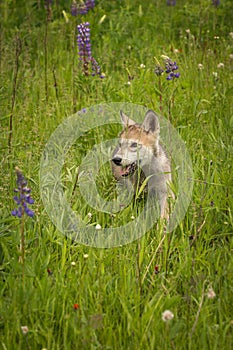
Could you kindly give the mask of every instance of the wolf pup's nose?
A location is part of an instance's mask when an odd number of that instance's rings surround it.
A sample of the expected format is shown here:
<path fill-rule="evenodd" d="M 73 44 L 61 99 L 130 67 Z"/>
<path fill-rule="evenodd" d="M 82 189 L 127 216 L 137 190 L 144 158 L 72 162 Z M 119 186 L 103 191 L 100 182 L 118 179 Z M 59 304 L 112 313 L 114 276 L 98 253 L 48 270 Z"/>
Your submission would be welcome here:
<path fill-rule="evenodd" d="M 122 165 L 121 164 L 122 158 L 118 157 L 114 157 L 116 158 L 112 158 L 112 161 L 118 166 Z"/>

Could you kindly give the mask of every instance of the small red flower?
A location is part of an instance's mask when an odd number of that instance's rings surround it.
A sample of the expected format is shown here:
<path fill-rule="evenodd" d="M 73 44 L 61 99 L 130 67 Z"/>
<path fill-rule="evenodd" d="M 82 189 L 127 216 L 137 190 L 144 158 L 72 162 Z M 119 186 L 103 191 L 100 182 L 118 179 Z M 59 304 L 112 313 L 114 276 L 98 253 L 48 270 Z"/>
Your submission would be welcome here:
<path fill-rule="evenodd" d="M 47 271 L 48 275 L 52 276 L 51 275 L 53 274 L 50 268 L 48 268 Z"/>
<path fill-rule="evenodd" d="M 154 273 L 157 274 L 159 273 L 159 266 L 157 265 L 155 265 L 154 269 Z"/>
<path fill-rule="evenodd" d="M 75 303 L 73 306 L 74 310 L 80 309 L 79 308 L 79 304 Z"/>

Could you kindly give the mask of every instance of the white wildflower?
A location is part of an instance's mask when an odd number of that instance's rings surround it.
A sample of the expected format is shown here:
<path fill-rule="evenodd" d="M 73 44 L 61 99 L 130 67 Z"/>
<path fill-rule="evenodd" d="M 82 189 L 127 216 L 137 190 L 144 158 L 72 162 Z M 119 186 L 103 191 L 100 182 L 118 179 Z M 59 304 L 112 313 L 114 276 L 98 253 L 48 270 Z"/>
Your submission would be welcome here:
<path fill-rule="evenodd" d="M 221 38 L 218 36 L 214 36 L 215 41 L 216 40 L 219 40 Z"/>
<path fill-rule="evenodd" d="M 216 72 L 212 72 L 213 75 L 216 79 L 218 77 L 218 73 Z"/>
<path fill-rule="evenodd" d="M 207 292 L 207 294 L 206 294 L 209 299 L 212 299 L 216 297 L 216 294 L 212 288 L 213 287 L 210 287 Z"/>
<path fill-rule="evenodd" d="M 84 254 L 83 257 L 85 259 L 86 259 L 90 256 L 88 254 Z"/>
<path fill-rule="evenodd" d="M 199 69 L 201 70 L 205 69 L 204 68 L 203 64 L 199 63 L 198 66 Z"/>
<path fill-rule="evenodd" d="M 230 60 L 233 60 L 233 54 L 230 54 L 229 56 Z"/>
<path fill-rule="evenodd" d="M 185 30 L 187 34 L 190 34 L 191 33 L 190 29 L 187 29 Z"/>
<path fill-rule="evenodd" d="M 233 32 L 230 32 L 229 34 L 232 39 L 233 37 Z"/>
<path fill-rule="evenodd" d="M 222 63 L 220 62 L 217 66 L 217 68 L 223 68 L 224 67 L 224 63 Z"/>
<path fill-rule="evenodd" d="M 76 264 L 73 260 L 71 263 L 71 266 L 75 266 Z"/>
<path fill-rule="evenodd" d="M 90 211 L 87 215 L 90 220 L 92 217 L 92 213 Z"/>
<path fill-rule="evenodd" d="M 140 68 L 143 69 L 145 68 L 145 65 L 144 64 L 140 64 Z"/>
<path fill-rule="evenodd" d="M 162 314 L 162 319 L 165 323 L 166 322 L 174 318 L 174 314 L 169 310 L 165 310 Z"/>
<path fill-rule="evenodd" d="M 97 224 L 95 228 L 97 229 L 95 230 L 100 230 L 101 229 L 101 225 L 99 224 Z"/>
<path fill-rule="evenodd" d="M 22 333 L 25 335 L 27 334 L 29 330 L 27 326 L 21 326 Z"/>

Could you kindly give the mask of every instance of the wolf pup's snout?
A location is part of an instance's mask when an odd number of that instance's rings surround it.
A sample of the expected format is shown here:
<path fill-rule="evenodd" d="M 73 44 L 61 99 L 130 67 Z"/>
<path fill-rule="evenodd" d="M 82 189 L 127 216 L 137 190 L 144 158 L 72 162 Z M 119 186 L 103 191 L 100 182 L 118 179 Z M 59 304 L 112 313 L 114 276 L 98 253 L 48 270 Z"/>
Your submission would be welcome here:
<path fill-rule="evenodd" d="M 120 166 L 122 161 L 122 158 L 118 157 L 113 157 L 112 160 L 115 164 L 115 165 Z"/>

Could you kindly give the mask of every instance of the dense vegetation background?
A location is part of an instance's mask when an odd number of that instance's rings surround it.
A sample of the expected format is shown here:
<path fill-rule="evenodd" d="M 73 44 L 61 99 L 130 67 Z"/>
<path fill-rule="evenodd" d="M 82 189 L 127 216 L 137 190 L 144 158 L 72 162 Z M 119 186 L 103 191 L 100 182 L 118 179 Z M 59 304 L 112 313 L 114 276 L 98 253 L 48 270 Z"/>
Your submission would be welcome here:
<path fill-rule="evenodd" d="M 71 1 L 26 1 L 6 0 L 0 2 L 0 111 L 1 133 L 1 181 L 0 256 L 1 270 L 0 325 L 0 349 L 230 349 L 233 345 L 232 333 L 233 275 L 232 252 L 232 193 L 233 59 L 233 5 L 231 0 L 221 1 L 217 7 L 209 0 L 179 0 L 175 6 L 168 6 L 165 0 L 143 1 L 96 1 L 95 6 L 85 14 L 70 15 Z M 185 141 L 193 162 L 194 186 L 192 201 L 185 218 L 171 235 L 166 236 L 156 226 L 141 239 L 126 246 L 110 249 L 97 249 L 79 245 L 64 237 L 51 222 L 40 199 L 39 182 L 40 161 L 45 144 L 56 127 L 69 116 L 80 110 L 104 102 L 130 102 L 151 108 L 167 117 Z M 64 186 L 74 205 L 91 225 L 110 225 L 124 224 L 137 214 L 133 205 L 125 209 L 119 218 L 101 214 L 85 205 L 77 188 L 75 200 L 72 196 L 72 189 L 76 188 L 77 171 L 81 158 L 102 137 L 116 137 L 120 129 L 116 127 L 103 131 L 99 129 L 81 140 L 70 154 L 64 167 Z M 93 56 L 98 62 L 105 77 L 86 75 L 78 57 L 77 38 L 77 24 L 90 22 L 90 36 Z M 15 165 L 22 170 L 32 191 L 34 217 L 20 218 L 10 215 L 16 204 L 13 200 L 16 179 Z M 170 57 L 179 67 L 180 77 L 168 81 L 165 73 L 159 77 L 154 71 L 164 64 L 161 54 Z M 109 168 L 105 168 L 99 180 L 99 187 L 107 198 L 115 185 Z M 166 309 L 171 312 L 166 320 L 162 314 Z M 22 235 L 26 237 L 22 249 Z"/>

